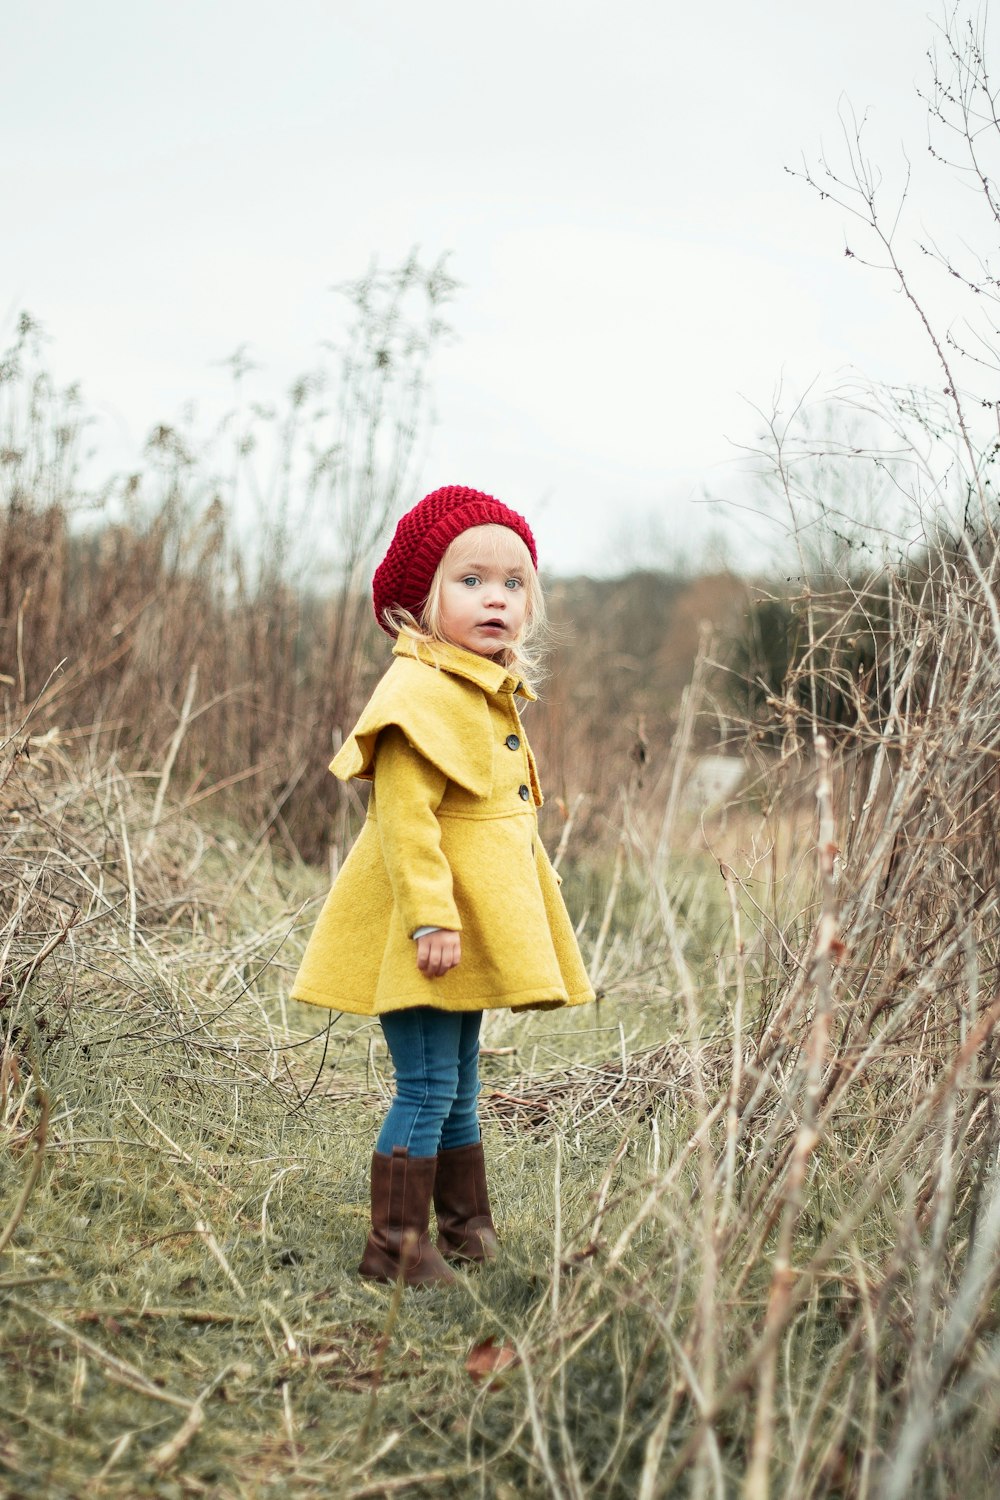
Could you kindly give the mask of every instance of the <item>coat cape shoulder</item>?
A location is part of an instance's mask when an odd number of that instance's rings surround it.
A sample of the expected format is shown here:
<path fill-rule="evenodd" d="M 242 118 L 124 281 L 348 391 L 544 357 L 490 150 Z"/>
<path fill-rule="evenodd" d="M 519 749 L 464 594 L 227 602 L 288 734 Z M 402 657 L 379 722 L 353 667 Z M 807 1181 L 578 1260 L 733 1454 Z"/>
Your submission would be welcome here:
<path fill-rule="evenodd" d="M 372 780 L 376 742 L 380 732 L 392 725 L 400 728 L 413 748 L 444 775 L 477 797 L 489 796 L 494 778 L 489 711 L 482 684 L 410 654 L 398 655 L 376 687 L 355 728 L 331 762 L 330 769 L 340 780 Z M 502 679 L 506 675 L 502 669 L 496 669 Z"/>

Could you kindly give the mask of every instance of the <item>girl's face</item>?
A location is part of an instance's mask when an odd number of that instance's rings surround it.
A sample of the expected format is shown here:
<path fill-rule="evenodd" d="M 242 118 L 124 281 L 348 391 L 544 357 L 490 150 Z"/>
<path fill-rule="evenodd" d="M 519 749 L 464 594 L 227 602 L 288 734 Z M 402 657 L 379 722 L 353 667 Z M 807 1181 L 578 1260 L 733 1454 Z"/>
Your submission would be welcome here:
<path fill-rule="evenodd" d="M 532 568 L 530 558 L 520 538 L 507 527 L 491 525 L 470 528 L 454 540 L 442 559 L 437 611 L 440 633 L 452 643 L 485 657 L 493 657 L 519 641 L 528 609 L 528 569 Z"/>

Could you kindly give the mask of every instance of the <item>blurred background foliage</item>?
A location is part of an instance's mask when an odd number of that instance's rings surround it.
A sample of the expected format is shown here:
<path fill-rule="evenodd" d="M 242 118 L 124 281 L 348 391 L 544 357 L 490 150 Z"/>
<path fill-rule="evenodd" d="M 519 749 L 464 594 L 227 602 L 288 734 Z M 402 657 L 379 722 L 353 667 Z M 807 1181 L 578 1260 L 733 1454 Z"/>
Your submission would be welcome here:
<path fill-rule="evenodd" d="M 133 769 L 159 764 L 172 745 L 172 780 L 187 798 L 217 797 L 221 809 L 310 862 L 342 847 L 360 812 L 357 795 L 334 784 L 326 764 L 388 661 L 388 644 L 371 617 L 367 580 L 398 514 L 418 497 L 421 430 L 427 419 L 427 362 L 447 329 L 442 310 L 453 290 L 442 268 L 411 260 L 345 286 L 350 328 L 330 367 L 295 381 L 282 410 L 241 403 L 207 440 L 165 424 L 153 428 L 138 468 L 97 486 L 87 482 L 89 421 L 79 388 L 57 389 L 46 371 L 42 330 L 26 315 L 0 364 L 0 668 L 7 724 L 14 727 L 30 709 L 34 730 L 88 743 Z M 527 720 L 558 815 L 583 798 L 580 817 L 590 840 L 602 840 L 623 790 L 640 797 L 658 785 L 696 661 L 704 659 L 709 691 L 693 733 L 701 750 L 740 755 L 749 744 L 775 753 L 809 721 L 860 744 L 887 713 L 893 682 L 880 646 L 894 601 L 935 584 L 925 556 L 895 568 L 873 567 L 860 541 L 792 576 L 776 554 L 775 577 L 742 576 L 730 569 L 670 559 L 608 577 L 547 577 L 553 643 L 549 672 Z M 249 364 L 240 353 L 232 361 L 237 398 Z"/>

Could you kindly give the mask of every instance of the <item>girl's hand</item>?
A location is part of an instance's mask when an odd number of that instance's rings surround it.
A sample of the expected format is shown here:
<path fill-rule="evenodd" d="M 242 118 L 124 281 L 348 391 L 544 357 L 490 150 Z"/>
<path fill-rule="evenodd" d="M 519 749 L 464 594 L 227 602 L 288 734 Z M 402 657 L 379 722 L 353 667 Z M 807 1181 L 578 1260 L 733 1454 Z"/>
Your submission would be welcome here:
<path fill-rule="evenodd" d="M 461 956 L 460 932 L 443 929 L 439 930 L 416 939 L 418 969 L 429 978 L 440 977 L 459 964 Z"/>

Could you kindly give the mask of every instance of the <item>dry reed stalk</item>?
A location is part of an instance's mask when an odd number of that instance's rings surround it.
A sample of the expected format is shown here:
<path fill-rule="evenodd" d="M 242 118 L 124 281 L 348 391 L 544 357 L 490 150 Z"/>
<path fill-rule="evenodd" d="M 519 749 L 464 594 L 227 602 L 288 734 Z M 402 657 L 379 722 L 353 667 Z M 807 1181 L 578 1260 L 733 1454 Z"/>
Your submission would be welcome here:
<path fill-rule="evenodd" d="M 731 1078 L 727 1099 L 726 1118 L 726 1145 L 723 1172 L 723 1198 L 715 1233 L 724 1230 L 732 1215 L 735 1186 L 737 1133 L 739 1128 L 739 1102 L 743 1079 L 743 1027 L 746 1002 L 746 956 L 738 897 L 732 870 L 723 864 L 722 871 L 730 907 L 735 954 L 736 1002 L 734 1006 Z"/>
<path fill-rule="evenodd" d="M 106 1318 L 162 1319 L 211 1325 L 216 1324 L 226 1326 L 256 1322 L 259 1317 L 258 1310 L 241 1312 L 221 1311 L 196 1307 L 143 1305 L 137 1306 L 121 1303 L 110 1303 L 91 1306 L 75 1313 L 76 1320 L 82 1322 L 100 1322 Z"/>
<path fill-rule="evenodd" d="M 136 1434 L 132 1431 L 127 1431 L 119 1436 L 112 1447 L 108 1457 L 94 1478 L 95 1486 L 100 1486 L 127 1453 Z"/>
<path fill-rule="evenodd" d="M 940 1336 L 936 1341 L 927 1377 L 910 1398 L 895 1453 L 886 1460 L 880 1483 L 880 1491 L 887 1500 L 902 1500 L 912 1492 L 913 1477 L 934 1428 L 933 1411 L 944 1381 L 971 1335 L 985 1295 L 1000 1279 L 1000 1175 L 995 1170 L 992 1191 L 983 1223 Z"/>
<path fill-rule="evenodd" d="M 240 1301 L 247 1301 L 247 1292 L 235 1274 L 221 1247 L 212 1226 L 203 1218 L 197 1218 L 194 1225 L 195 1232 L 200 1235 L 207 1249 L 220 1267 L 234 1289 Z"/>
<path fill-rule="evenodd" d="M 803 1193 L 809 1161 L 818 1143 L 817 1118 L 823 1069 L 826 1062 L 832 1009 L 832 970 L 835 957 L 842 949 L 834 874 L 837 853 L 828 749 L 825 737 L 818 735 L 815 744 L 819 768 L 817 795 L 819 811 L 818 859 L 823 897 L 812 962 L 815 1002 L 802 1095 L 801 1119 L 783 1188 L 784 1207 L 775 1254 L 764 1328 L 766 1344 L 758 1376 L 754 1436 L 745 1486 L 746 1500 L 766 1500 L 769 1493 L 769 1471 L 774 1432 L 774 1404 L 777 1340 L 768 1334 L 787 1325 L 795 1277 L 791 1263 L 793 1238 L 802 1209 Z"/>
<path fill-rule="evenodd" d="M 467 1479 L 467 1471 L 464 1467 L 460 1469 L 433 1469 L 409 1475 L 390 1477 L 368 1482 L 345 1492 L 345 1500 L 380 1500 L 380 1497 L 404 1494 L 408 1491 L 419 1490 L 428 1495 L 434 1492 L 432 1487 Z"/>
<path fill-rule="evenodd" d="M 31 1134 L 32 1148 L 31 1162 L 24 1182 L 5 1224 L 0 1232 L 0 1255 L 6 1250 L 23 1218 L 27 1206 L 40 1178 L 44 1165 L 50 1118 L 50 1100 L 48 1091 L 42 1086 L 33 1068 L 34 1091 L 39 1104 L 39 1119 Z"/>
<path fill-rule="evenodd" d="M 156 1447 L 148 1457 L 149 1466 L 156 1474 L 163 1474 L 175 1465 L 181 1455 L 204 1425 L 204 1408 L 207 1401 L 222 1384 L 235 1366 L 226 1365 L 196 1397 L 186 1417 L 173 1436 Z"/>
<path fill-rule="evenodd" d="M 164 802 L 175 762 L 190 721 L 198 679 L 198 666 L 196 662 L 191 668 L 178 722 L 169 744 L 154 798 L 148 829 L 139 854 L 140 862 L 149 857 L 163 810 Z"/>
<path fill-rule="evenodd" d="M 585 800 L 584 793 L 578 793 L 571 804 L 567 809 L 557 846 L 552 857 L 552 867 L 558 873 L 562 861 L 569 846 L 577 815 Z"/>
<path fill-rule="evenodd" d="M 137 940 L 138 905 L 133 857 L 123 801 L 120 781 L 116 780 L 114 786 L 118 804 L 119 819 L 122 841 L 121 846 L 123 854 L 127 881 L 127 926 L 130 948 L 135 951 Z"/>
<path fill-rule="evenodd" d="M 27 985 L 40 967 L 60 945 L 68 940 L 71 930 L 80 921 L 80 912 L 77 910 L 72 912 L 59 929 L 52 934 L 24 968 L 17 972 L 16 982 L 23 986 Z M 18 921 L 19 913 L 13 920 Z M 0 973 L 2 973 L 2 965 L 0 965 Z"/>
<path fill-rule="evenodd" d="M 360 1425 L 355 1446 L 355 1458 L 359 1456 L 367 1446 L 375 1418 L 388 1352 L 401 1310 L 405 1285 L 402 1268 L 393 1287 L 381 1333 L 376 1348 L 372 1371 L 371 1389 L 364 1417 Z M 402 1248 L 405 1253 L 410 1253 L 405 1243 Z"/>
<path fill-rule="evenodd" d="M 676 733 L 670 748 L 668 763 L 671 772 L 669 790 L 654 849 L 654 861 L 657 868 L 664 867 L 671 847 L 693 738 L 696 717 L 701 708 L 706 686 L 709 655 L 709 629 L 704 624 L 699 631 L 699 644 L 691 680 L 682 693 Z"/>
<path fill-rule="evenodd" d="M 519 1365 L 523 1372 L 526 1389 L 526 1404 L 532 1435 L 534 1452 L 540 1463 L 551 1495 L 557 1500 L 563 1500 L 567 1493 L 552 1457 L 546 1432 L 546 1426 L 526 1346 L 523 1340 L 515 1339 L 515 1346 Z"/>
<path fill-rule="evenodd" d="M 562 1159 L 562 1137 L 557 1134 L 554 1140 L 553 1194 L 553 1237 L 551 1291 L 551 1311 L 553 1319 L 559 1318 L 560 1276 L 562 1261 L 562 1183 L 561 1179 Z"/>
<path fill-rule="evenodd" d="M 626 845 L 626 837 L 623 831 L 616 850 L 612 876 L 599 929 L 589 967 L 590 978 L 595 991 L 599 991 L 603 972 L 602 963 L 605 947 L 620 889 L 625 867 Z"/>

